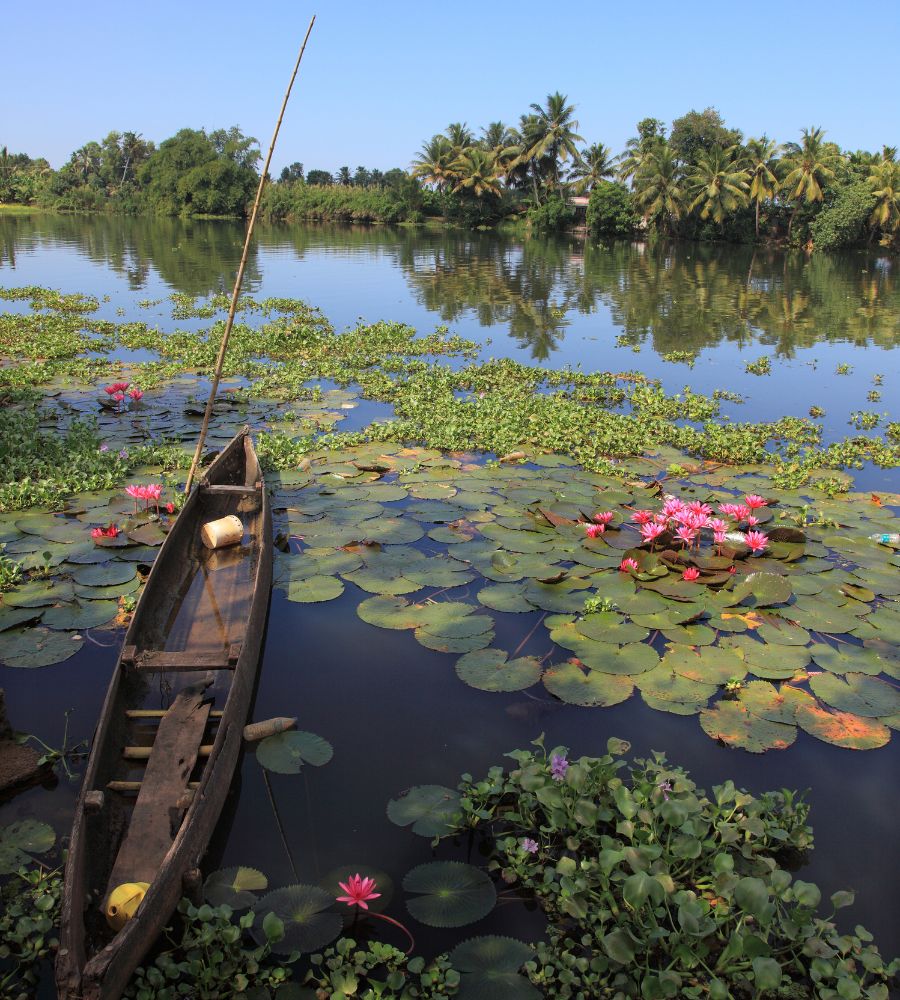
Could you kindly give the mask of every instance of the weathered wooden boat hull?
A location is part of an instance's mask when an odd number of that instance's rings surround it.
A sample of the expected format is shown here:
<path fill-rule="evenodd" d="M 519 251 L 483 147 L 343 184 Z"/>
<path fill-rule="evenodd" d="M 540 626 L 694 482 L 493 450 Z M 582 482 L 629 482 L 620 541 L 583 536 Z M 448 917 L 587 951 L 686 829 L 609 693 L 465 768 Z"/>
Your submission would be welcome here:
<path fill-rule="evenodd" d="M 160 550 L 133 617 L 106 696 L 76 809 L 66 867 L 56 977 L 60 1000 L 118 1000 L 133 973 L 165 927 L 182 895 L 184 874 L 197 868 L 214 830 L 229 791 L 242 744 L 242 732 L 252 700 L 269 603 L 272 573 L 271 510 L 256 458 L 246 427 L 222 452 L 208 470 L 203 483 L 192 492 Z M 255 550 L 249 608 L 241 617 L 242 643 L 230 674 L 230 686 L 209 756 L 176 834 L 134 918 L 115 934 L 105 929 L 100 912 L 106 893 L 105 887 L 128 819 L 128 807 L 116 793 L 106 793 L 103 808 L 95 814 L 84 809 L 87 793 L 105 790 L 109 781 L 122 773 L 122 754 L 128 731 L 126 709 L 135 705 L 146 685 L 147 670 L 130 658 L 135 648 L 145 648 L 148 635 L 164 642 L 166 624 L 185 578 L 184 554 L 196 551 L 200 522 L 234 509 L 242 493 L 213 493 L 205 485 L 229 485 L 242 478 L 244 487 L 260 483 L 251 541 Z M 181 666 L 178 681 L 195 682 L 198 674 Z M 205 662 L 197 670 L 206 673 Z"/>

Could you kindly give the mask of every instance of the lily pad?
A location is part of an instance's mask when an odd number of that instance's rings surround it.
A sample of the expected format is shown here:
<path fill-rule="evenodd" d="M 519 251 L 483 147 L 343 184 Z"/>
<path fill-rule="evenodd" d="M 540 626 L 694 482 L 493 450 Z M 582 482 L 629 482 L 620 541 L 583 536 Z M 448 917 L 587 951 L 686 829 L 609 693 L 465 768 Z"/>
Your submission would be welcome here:
<path fill-rule="evenodd" d="M 85 642 L 82 637 L 66 632 L 57 632 L 44 628 L 14 628 L 0 633 L 0 662 L 10 667 L 27 668 L 37 668 L 65 661 L 79 651 Z"/>
<path fill-rule="evenodd" d="M 409 788 L 396 799 L 390 800 L 387 807 L 388 818 L 398 826 L 411 826 L 413 833 L 425 837 L 445 836 L 453 832 L 460 809 L 460 799 L 457 791 L 438 785 L 423 785 Z"/>
<path fill-rule="evenodd" d="M 463 655 L 456 663 L 456 673 L 464 682 L 477 689 L 492 692 L 506 692 L 523 690 L 538 682 L 541 675 L 541 666 L 538 658 L 527 656 L 508 661 L 508 655 L 505 651 L 496 649 L 483 649 Z"/>
<path fill-rule="evenodd" d="M 822 673 L 811 678 L 809 684 L 814 694 L 833 709 L 868 718 L 876 718 L 893 715 L 900 711 L 900 691 L 888 682 L 862 673 L 847 673 L 843 679 L 830 673 Z"/>
<path fill-rule="evenodd" d="M 633 692 L 634 683 L 630 676 L 607 674 L 594 670 L 585 668 L 575 663 L 567 662 L 549 668 L 545 672 L 543 678 L 544 685 L 549 692 L 566 703 L 583 706 L 597 706 L 608 707 L 627 700 Z"/>
<path fill-rule="evenodd" d="M 287 587 L 287 600 L 297 603 L 316 603 L 330 601 L 340 596 L 344 590 L 344 585 L 337 577 L 320 575 L 316 574 L 301 580 L 292 580 Z"/>
<path fill-rule="evenodd" d="M 58 603 L 72 600 L 74 596 L 73 586 L 70 581 L 38 580 L 32 580 L 5 594 L 3 598 L 5 605 L 12 607 L 24 607 L 31 608 L 48 606 Z"/>
<path fill-rule="evenodd" d="M 518 613 L 532 612 L 536 609 L 524 596 L 524 586 L 516 583 L 501 583 L 485 587 L 478 592 L 477 597 L 480 603 L 487 607 L 501 612 Z"/>
<path fill-rule="evenodd" d="M 294 951 L 305 953 L 313 952 L 323 947 L 339 935 L 343 925 L 341 914 L 329 910 L 335 899 L 318 886 L 298 884 L 275 890 L 260 899 L 254 908 L 255 918 L 252 931 L 258 943 L 263 944 L 267 939 L 262 925 L 267 914 L 274 913 L 284 924 L 284 936 L 272 945 L 272 950 L 279 954 L 289 954 Z"/>
<path fill-rule="evenodd" d="M 103 587 L 126 583 L 134 579 L 136 572 L 135 565 L 128 563 L 115 562 L 83 566 L 73 572 L 72 577 L 75 583 L 87 587 Z"/>
<path fill-rule="evenodd" d="M 797 729 L 794 725 L 768 721 L 752 714 L 746 707 L 736 701 L 720 700 L 711 708 L 703 710 L 700 714 L 700 723 L 707 735 L 732 747 L 744 749 L 752 753 L 761 753 L 773 749 L 785 749 L 795 741 Z"/>
<path fill-rule="evenodd" d="M 788 578 L 775 573 L 761 572 L 757 572 L 747 575 L 735 588 L 734 593 L 740 602 L 753 607 L 765 607 L 785 603 L 790 600 L 793 593 Z"/>
<path fill-rule="evenodd" d="M 42 623 L 51 629 L 69 630 L 73 629 L 82 630 L 106 624 L 116 618 L 119 612 L 119 606 L 116 600 L 102 599 L 98 600 L 81 600 L 47 609 L 42 618 Z"/>
<path fill-rule="evenodd" d="M 879 674 L 884 670 L 885 662 L 879 651 L 845 643 L 836 648 L 823 643 L 811 645 L 809 651 L 816 666 L 835 674 L 859 673 L 874 676 Z"/>
<path fill-rule="evenodd" d="M 305 763 L 318 767 L 328 763 L 333 757 L 333 748 L 329 742 L 317 735 L 306 731 L 290 731 L 276 734 L 263 739 L 256 748 L 257 761 L 265 768 L 270 771 L 283 774 L 295 774 L 300 772 Z"/>
<path fill-rule="evenodd" d="M 440 928 L 455 928 L 476 922 L 485 916 L 495 907 L 496 891 L 492 880 L 481 870 L 465 863 L 453 861 L 438 861 L 420 865 L 408 872 L 403 880 L 404 891 L 420 894 L 407 900 L 407 909 L 416 920 L 428 926 Z"/>
<path fill-rule="evenodd" d="M 33 854 L 44 854 L 54 845 L 56 837 L 53 828 L 46 823 L 28 818 L 0 828 L 0 875 L 15 873 L 21 866 L 33 863 Z"/>
<path fill-rule="evenodd" d="M 496 936 L 485 936 L 462 942 L 450 954 L 451 965 L 462 973 L 458 997 L 462 1000 L 539 1000 L 543 995 L 526 977 L 517 971 L 535 955 L 533 949 L 522 942 L 511 938 Z"/>
<path fill-rule="evenodd" d="M 862 717 L 855 714 L 829 710 L 819 705 L 810 697 L 797 708 L 795 715 L 797 724 L 806 732 L 820 740 L 843 748 L 861 750 L 876 749 L 887 744 L 890 740 L 890 729 L 882 720 Z"/>
<path fill-rule="evenodd" d="M 213 906 L 229 905 L 232 909 L 251 907 L 258 901 L 256 893 L 267 888 L 268 880 L 263 873 L 253 868 L 241 866 L 218 870 L 208 876 L 204 884 L 204 899 Z"/>

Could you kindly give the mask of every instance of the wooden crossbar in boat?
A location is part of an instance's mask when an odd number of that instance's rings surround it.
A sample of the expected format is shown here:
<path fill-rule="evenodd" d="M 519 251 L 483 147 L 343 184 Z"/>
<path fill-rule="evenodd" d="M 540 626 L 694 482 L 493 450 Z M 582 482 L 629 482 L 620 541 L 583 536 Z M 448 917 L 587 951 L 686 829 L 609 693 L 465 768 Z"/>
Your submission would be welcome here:
<path fill-rule="evenodd" d="M 125 760 L 142 761 L 149 760 L 154 747 L 152 746 L 145 747 L 141 746 L 125 746 L 122 755 Z M 213 744 L 200 746 L 197 752 L 197 756 L 203 758 L 209 757 L 213 748 Z"/>
<path fill-rule="evenodd" d="M 131 709 L 125 711 L 126 717 L 130 719 L 145 720 L 151 721 L 165 716 L 167 709 Z M 213 720 L 219 719 L 223 716 L 223 712 L 219 710 L 214 710 L 209 713 L 209 718 Z"/>
<path fill-rule="evenodd" d="M 256 494 L 261 488 L 261 483 L 257 482 L 255 485 L 249 486 L 225 484 L 200 484 L 203 491 L 208 494 L 235 495 L 241 496 Z"/>
<path fill-rule="evenodd" d="M 241 651 L 241 643 L 231 643 L 227 652 L 217 653 L 198 653 L 187 650 L 178 651 L 145 650 L 138 652 L 135 646 L 124 647 L 122 655 L 122 663 L 139 670 L 166 671 L 233 670 L 236 666 Z"/>
<path fill-rule="evenodd" d="M 121 794 L 137 794 L 141 789 L 143 781 L 111 780 L 106 786 L 109 791 L 117 792 Z M 196 781 L 194 782 L 189 782 L 187 786 L 188 790 L 193 790 L 199 787 L 200 782 Z"/>

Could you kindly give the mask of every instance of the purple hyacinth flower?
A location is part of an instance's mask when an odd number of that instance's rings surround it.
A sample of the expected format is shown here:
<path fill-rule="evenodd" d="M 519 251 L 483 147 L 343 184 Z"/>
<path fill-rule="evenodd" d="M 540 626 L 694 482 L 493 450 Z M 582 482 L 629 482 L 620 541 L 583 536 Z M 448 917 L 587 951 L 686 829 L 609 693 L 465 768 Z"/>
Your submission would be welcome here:
<path fill-rule="evenodd" d="M 106 452 L 110 449 L 109 448 L 108 444 L 104 443 L 100 443 L 102 444 L 99 447 L 99 451 L 102 453 Z"/>
<path fill-rule="evenodd" d="M 122 449 L 118 454 L 119 454 L 119 458 L 124 460 L 128 458 L 128 453 L 126 449 Z"/>
<path fill-rule="evenodd" d="M 564 780 L 569 766 L 569 762 L 564 755 L 553 755 L 551 759 L 551 775 L 554 780 L 560 782 Z"/>
<path fill-rule="evenodd" d="M 672 792 L 672 783 L 668 780 L 664 780 L 659 782 L 657 787 L 662 791 L 665 802 L 669 800 L 668 792 Z"/>
<path fill-rule="evenodd" d="M 526 837 L 521 840 L 521 848 L 525 851 L 532 854 L 538 853 L 539 845 L 535 840 Z"/>

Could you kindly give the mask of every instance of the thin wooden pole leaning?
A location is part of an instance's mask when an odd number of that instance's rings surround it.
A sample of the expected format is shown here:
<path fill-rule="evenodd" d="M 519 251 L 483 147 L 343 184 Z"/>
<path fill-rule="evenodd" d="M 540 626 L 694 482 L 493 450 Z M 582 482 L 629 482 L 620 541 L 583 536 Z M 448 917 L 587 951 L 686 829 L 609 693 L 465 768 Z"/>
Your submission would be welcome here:
<path fill-rule="evenodd" d="M 200 433 L 185 487 L 185 493 L 189 493 L 201 458 L 220 379 L 249 252 L 249 249 L 270 164 L 286 108 L 315 20 L 315 14 L 311 19 L 297 58 L 282 104 L 262 171 L 250 217 L 240 262 L 236 277 L 226 322 L 216 362 L 209 396 L 206 406 Z"/>

